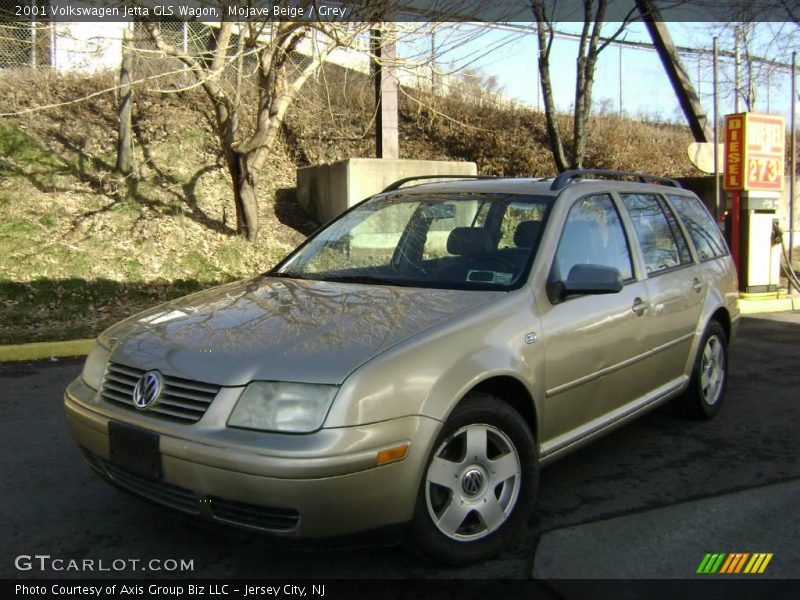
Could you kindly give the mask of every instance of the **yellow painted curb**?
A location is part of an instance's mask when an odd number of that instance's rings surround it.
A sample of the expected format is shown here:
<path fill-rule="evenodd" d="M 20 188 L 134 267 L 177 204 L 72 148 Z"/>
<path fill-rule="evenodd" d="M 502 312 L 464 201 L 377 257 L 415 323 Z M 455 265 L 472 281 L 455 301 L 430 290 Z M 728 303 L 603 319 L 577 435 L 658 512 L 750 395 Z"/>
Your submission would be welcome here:
<path fill-rule="evenodd" d="M 95 341 L 94 339 L 83 339 L 77 340 L 58 342 L 44 342 L 13 345 L 0 345 L 0 362 L 5 361 L 18 361 L 46 359 L 52 357 L 67 357 L 87 355 Z"/>
<path fill-rule="evenodd" d="M 739 296 L 740 300 L 748 300 L 759 301 L 780 299 L 780 300 L 789 298 L 788 292 L 783 289 L 775 292 L 752 293 L 740 292 Z"/>
<path fill-rule="evenodd" d="M 763 313 L 780 312 L 796 310 L 800 310 L 800 298 L 795 298 L 787 297 L 778 299 L 774 298 L 761 300 L 739 299 L 739 306 L 741 313 L 746 315 L 751 314 Z"/>

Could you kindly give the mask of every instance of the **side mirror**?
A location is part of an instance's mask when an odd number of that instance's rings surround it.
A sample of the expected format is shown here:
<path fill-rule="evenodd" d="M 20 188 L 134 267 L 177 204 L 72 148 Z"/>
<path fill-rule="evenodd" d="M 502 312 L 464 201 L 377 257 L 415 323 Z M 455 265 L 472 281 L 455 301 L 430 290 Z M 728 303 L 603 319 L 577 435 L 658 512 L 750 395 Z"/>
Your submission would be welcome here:
<path fill-rule="evenodd" d="M 571 295 L 590 295 L 619 293 L 623 287 L 623 281 L 620 271 L 615 268 L 602 265 L 586 264 L 576 264 L 571 269 L 566 281 L 558 281 L 548 284 L 548 296 L 554 304 L 562 302 Z"/>

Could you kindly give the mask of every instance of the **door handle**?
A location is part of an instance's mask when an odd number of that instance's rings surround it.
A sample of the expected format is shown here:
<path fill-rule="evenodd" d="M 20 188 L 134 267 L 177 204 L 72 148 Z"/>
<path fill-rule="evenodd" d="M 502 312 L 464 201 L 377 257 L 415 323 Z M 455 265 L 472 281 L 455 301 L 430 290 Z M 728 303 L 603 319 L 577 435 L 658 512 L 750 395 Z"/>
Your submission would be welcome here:
<path fill-rule="evenodd" d="M 632 307 L 632 311 L 638 316 L 642 316 L 649 305 L 646 301 L 645 303 L 640 297 L 636 297 Z"/>
<path fill-rule="evenodd" d="M 695 292 L 699 293 L 702 291 L 703 285 L 701 281 L 697 278 L 694 278 L 693 283 L 693 288 Z"/>

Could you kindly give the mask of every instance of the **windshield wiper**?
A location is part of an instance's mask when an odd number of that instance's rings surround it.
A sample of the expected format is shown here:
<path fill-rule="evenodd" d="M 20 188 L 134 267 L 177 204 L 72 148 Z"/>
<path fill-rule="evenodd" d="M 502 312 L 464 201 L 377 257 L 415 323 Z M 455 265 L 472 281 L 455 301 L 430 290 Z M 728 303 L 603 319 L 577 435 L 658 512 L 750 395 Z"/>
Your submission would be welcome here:
<path fill-rule="evenodd" d="M 260 275 L 263 277 L 269 277 L 295 279 L 314 281 L 366 284 L 381 285 L 391 285 L 401 287 L 410 287 L 414 285 L 413 283 L 397 280 L 361 275 L 335 275 L 301 274 L 290 272 L 279 272 L 269 271 Z"/>
<path fill-rule="evenodd" d="M 377 285 L 389 285 L 403 287 L 407 287 L 412 286 L 412 284 L 401 280 L 387 279 L 361 275 L 340 275 L 338 276 L 323 276 L 315 279 L 322 281 L 332 282 L 370 284 Z"/>

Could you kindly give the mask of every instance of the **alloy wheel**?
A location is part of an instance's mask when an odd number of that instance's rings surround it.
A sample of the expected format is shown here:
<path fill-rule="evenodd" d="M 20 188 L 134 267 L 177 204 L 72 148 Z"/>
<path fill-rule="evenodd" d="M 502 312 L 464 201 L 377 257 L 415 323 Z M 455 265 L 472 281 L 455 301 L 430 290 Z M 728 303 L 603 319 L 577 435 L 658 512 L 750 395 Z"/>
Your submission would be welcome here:
<path fill-rule="evenodd" d="M 444 441 L 436 451 L 426 473 L 425 492 L 429 516 L 441 533 L 451 539 L 459 541 L 474 541 L 487 536 L 500 527 L 509 517 L 516 503 L 521 485 L 521 469 L 519 455 L 510 438 L 499 429 L 491 425 L 475 423 L 462 427 Z"/>
<path fill-rule="evenodd" d="M 709 405 L 713 405 L 717 403 L 721 396 L 725 375 L 725 356 L 722 346 L 722 342 L 717 336 L 713 335 L 707 340 L 702 356 L 700 368 L 700 386 L 704 402 Z"/>

